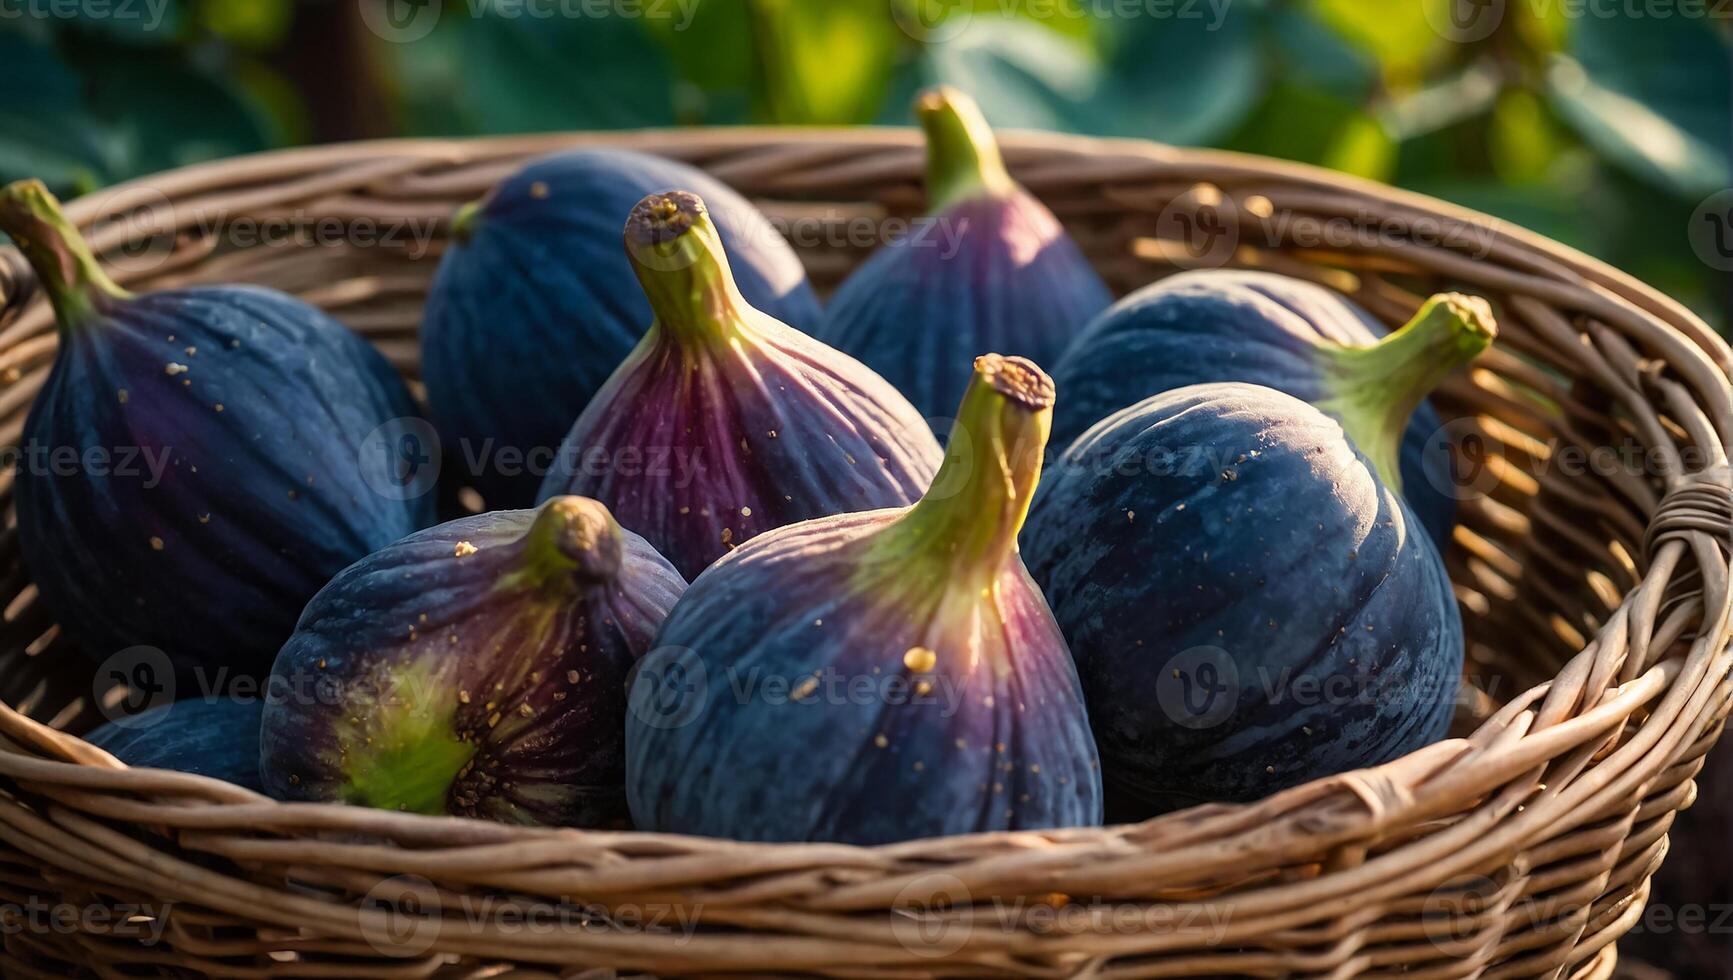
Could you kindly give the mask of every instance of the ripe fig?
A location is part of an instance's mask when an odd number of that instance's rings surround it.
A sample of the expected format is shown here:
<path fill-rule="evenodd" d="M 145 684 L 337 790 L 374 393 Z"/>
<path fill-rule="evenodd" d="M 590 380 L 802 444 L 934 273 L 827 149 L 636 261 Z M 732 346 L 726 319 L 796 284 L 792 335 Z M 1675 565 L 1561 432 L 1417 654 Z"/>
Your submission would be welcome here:
<path fill-rule="evenodd" d="M 492 508 L 525 507 L 534 501 L 554 447 L 642 335 L 651 313 L 619 248 L 620 221 L 644 195 L 683 187 L 703 195 L 733 263 L 741 292 L 753 305 L 803 330 L 816 326 L 821 309 L 797 257 L 771 223 L 745 198 L 697 169 L 675 161 L 627 150 L 582 148 L 534 160 L 457 214 L 451 246 L 443 257 L 429 294 L 421 333 L 423 370 L 433 417 L 450 453 Z"/>
<path fill-rule="evenodd" d="M 1053 396 L 1050 380 L 1028 360 L 987 355 L 976 360 L 975 379 L 962 402 L 944 466 L 926 495 L 914 506 L 817 519 L 767 533 L 704 572 L 680 602 L 633 679 L 627 731 L 627 787 L 633 818 L 644 828 L 752 840 L 877 843 L 936 835 L 1096 824 L 1101 816 L 1099 765 L 1074 667 L 1053 618 L 1018 557 L 1016 537 L 1039 477 Z"/>
<path fill-rule="evenodd" d="M 1309 282 L 1264 272 L 1201 270 L 1174 275 L 1126 297 L 1091 324 L 1054 370 L 1057 385 L 1067 394 L 1055 413 L 1055 444 L 1065 446 L 1101 418 L 1154 394 L 1201 382 L 1241 382 L 1265 385 L 1314 404 L 1336 419 L 1373 462 L 1386 485 L 1401 492 L 1441 551 L 1448 547 L 1457 509 L 1444 444 L 1432 440 L 1443 424 L 1425 397 L 1447 376 L 1484 350 L 1497 334 L 1490 307 L 1483 299 L 1451 293 L 1432 297 L 1406 326 L 1387 334 L 1381 322 L 1340 294 Z"/>
<path fill-rule="evenodd" d="M 363 449 L 381 424 L 416 415 L 407 389 L 382 356 L 364 341 L 313 307 L 273 290 L 247 286 L 196 286 L 133 295 L 112 282 L 42 184 L 27 180 L 0 190 L 0 224 L 32 265 L 57 315 L 60 349 L 24 425 L 17 501 L 22 555 L 49 611 L 86 652 L 98 660 L 137 644 L 161 648 L 180 671 L 209 667 L 262 676 L 310 597 L 335 573 L 361 556 L 433 521 L 432 497 L 402 493 L 396 461 Z"/>
<path fill-rule="evenodd" d="M 592 500 L 561 496 L 534 510 L 494 512 L 448 522 L 395 543 L 348 568 L 315 597 L 275 664 L 263 723 L 261 767 L 267 793 L 280 799 L 330 802 L 539 825 L 612 826 L 623 820 L 623 718 L 628 674 L 686 584 L 643 539 L 619 527 L 603 506 Z"/>
<path fill-rule="evenodd" d="M 222 699 L 193 699 L 161 705 L 119 722 L 110 722 L 85 736 L 86 741 L 106 751 L 130 767 L 176 770 L 223 780 L 256 792 L 262 792 L 259 765 L 260 731 L 263 707 L 262 700 Z"/>
<path fill-rule="evenodd" d="M 928 417 L 937 419 L 954 409 L 970 379 L 964 367 L 980 351 L 996 350 L 1046 363 L 1055 362 L 1086 324 L 1112 301 L 1110 292 L 1050 210 L 1011 180 L 992 134 L 975 103 L 960 91 L 942 86 L 922 94 L 915 107 L 926 134 L 929 215 L 911 234 L 887 243 L 849 276 L 832 298 L 817 337 L 862 360 L 896 386 Z"/>
<path fill-rule="evenodd" d="M 685 191 L 648 196 L 633 209 L 625 230 L 626 248 L 655 316 L 649 332 L 571 427 L 541 494 L 582 494 L 606 503 L 623 525 L 645 536 L 688 578 L 756 534 L 788 523 L 840 513 L 905 505 L 917 498 L 936 470 L 942 453 L 921 416 L 894 389 L 867 368 L 752 307 L 736 288 L 720 238 L 701 199 Z"/>
<path fill-rule="evenodd" d="M 1441 561 L 1428 536 L 1414 533 L 1414 517 L 1332 419 L 1306 403 L 1263 386 L 1217 383 L 1185 387 L 1152 397 L 1103 420 L 1058 457 L 1034 502 L 1023 549 L 1076 656 L 1116 817 L 1131 819 L 1195 801 L 1247 801 L 1315 778 L 1387 761 L 1442 737 L 1451 717 L 1464 654 L 1459 613 Z"/>

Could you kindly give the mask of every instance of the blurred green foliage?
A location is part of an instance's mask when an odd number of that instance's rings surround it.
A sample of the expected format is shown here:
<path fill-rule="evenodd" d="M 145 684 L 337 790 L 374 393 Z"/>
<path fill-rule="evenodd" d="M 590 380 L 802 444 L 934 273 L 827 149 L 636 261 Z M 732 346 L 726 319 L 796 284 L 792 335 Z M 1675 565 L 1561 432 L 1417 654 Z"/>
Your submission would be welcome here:
<path fill-rule="evenodd" d="M 334 138 L 759 122 L 790 124 L 906 123 L 913 91 L 940 80 L 971 90 L 996 124 L 1224 147 L 1306 161 L 1429 193 L 1499 215 L 1611 261 L 1725 324 L 1723 277 L 1693 253 L 1687 231 L 1707 197 L 1730 185 L 1729 6 L 1710 0 L 373 0 L 0 0 L 0 178 L 37 175 L 70 192 L 178 165 L 284 144 Z"/>

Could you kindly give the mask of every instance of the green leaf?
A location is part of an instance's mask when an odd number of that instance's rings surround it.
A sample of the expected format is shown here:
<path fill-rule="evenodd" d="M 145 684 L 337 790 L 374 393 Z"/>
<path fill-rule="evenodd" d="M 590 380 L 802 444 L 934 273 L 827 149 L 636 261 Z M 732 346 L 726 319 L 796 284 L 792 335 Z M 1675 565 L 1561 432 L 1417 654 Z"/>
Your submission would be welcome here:
<path fill-rule="evenodd" d="M 124 176 L 151 173 L 203 161 L 258 151 L 270 145 L 263 113 L 224 78 L 196 67 L 172 50 L 86 46 L 75 64 L 83 76 L 91 113 L 106 122 L 120 140 L 125 153 Z"/>
<path fill-rule="evenodd" d="M 1100 69 L 1085 45 L 1031 22 L 995 17 L 972 21 L 965 30 L 946 42 L 924 45 L 921 56 L 894 86 L 895 95 L 886 101 L 879 121 L 894 124 L 907 124 L 911 117 L 910 105 L 918 89 L 941 83 L 956 86 L 974 97 L 993 126 L 1091 133 L 1107 132 L 1113 128 L 1111 101 L 1099 98 Z"/>
<path fill-rule="evenodd" d="M 1267 13 L 1258 3 L 1201 2 L 1161 8 L 1168 15 L 1156 16 L 1157 8 L 1146 8 L 1138 15 L 1104 20 L 1102 26 L 1113 38 L 1108 64 L 1110 78 L 1101 95 L 1110 103 L 1113 135 L 1135 136 L 1188 145 L 1206 144 L 1228 133 L 1248 115 L 1265 89 L 1265 67 L 1259 37 Z"/>
<path fill-rule="evenodd" d="M 203 28 L 216 36 L 240 46 L 263 51 L 275 46 L 284 39 L 293 20 L 294 12 L 292 0 L 203 0 L 197 11 L 197 20 Z"/>
<path fill-rule="evenodd" d="M 1322 21 L 1373 55 L 1384 70 L 1387 81 L 1399 86 L 1417 80 L 1427 65 L 1446 49 L 1446 39 L 1434 25 L 1449 23 L 1448 5 L 1454 0 L 1406 0 L 1378 3 L 1373 10 L 1362 0 L 1311 0 L 1310 10 Z"/>
<path fill-rule="evenodd" d="M 1502 93 L 1494 108 L 1488 133 L 1489 151 L 1494 170 L 1501 179 L 1509 183 L 1537 182 L 1555 165 L 1564 147 L 1555 118 L 1538 95 L 1523 89 L 1511 89 Z"/>
<path fill-rule="evenodd" d="M 1648 182 L 1683 197 L 1700 197 L 1727 186 L 1733 175 L 1728 156 L 1733 100 L 1727 45 L 1712 23 L 1675 14 L 1669 17 L 1586 17 L 1574 22 L 1568 55 L 1555 56 L 1547 72 L 1547 90 L 1558 113 L 1588 141 L 1615 163 Z"/>
<path fill-rule="evenodd" d="M 1365 110 L 1326 91 L 1282 82 L 1276 84 L 1254 113 L 1226 143 L 1229 148 L 1308 162 L 1375 179 L 1388 179 L 1395 160 L 1395 143 L 1380 121 Z"/>
<path fill-rule="evenodd" d="M 847 124 L 868 121 L 882 102 L 886 85 L 901 39 L 894 20 L 887 16 L 883 0 L 830 0 L 824 4 L 805 0 L 750 0 L 753 30 L 762 74 L 759 92 L 765 116 L 772 122 L 787 124 Z"/>
<path fill-rule="evenodd" d="M 18 32 L 0 31 L 0 92 L 8 93 L 0 108 L 0 180 L 8 181 L 35 176 L 61 192 L 97 183 L 111 175 L 119 160 L 114 140 L 88 112 L 77 75 L 48 47 Z"/>
<path fill-rule="evenodd" d="M 1271 12 L 1267 28 L 1280 66 L 1280 77 L 1306 87 L 1324 91 L 1350 102 L 1358 102 L 1368 96 L 1378 79 L 1379 67 L 1369 52 L 1348 40 L 1333 26 L 1304 11 L 1285 5 Z"/>
<path fill-rule="evenodd" d="M 639 18 L 613 14 L 545 19 L 527 15 L 524 9 L 494 0 L 477 0 L 479 17 L 463 20 L 446 15 L 434 33 L 452 30 L 456 40 L 461 117 L 473 133 L 500 133 L 670 125 L 676 121 L 673 71 L 663 48 L 650 37 Z"/>
<path fill-rule="evenodd" d="M 186 18 L 182 3 L 177 0 L 78 0 L 63 7 L 73 15 L 66 18 L 60 6 L 51 7 L 57 20 L 64 19 L 64 23 L 70 28 L 117 43 L 144 47 L 170 45 L 179 39 Z"/>

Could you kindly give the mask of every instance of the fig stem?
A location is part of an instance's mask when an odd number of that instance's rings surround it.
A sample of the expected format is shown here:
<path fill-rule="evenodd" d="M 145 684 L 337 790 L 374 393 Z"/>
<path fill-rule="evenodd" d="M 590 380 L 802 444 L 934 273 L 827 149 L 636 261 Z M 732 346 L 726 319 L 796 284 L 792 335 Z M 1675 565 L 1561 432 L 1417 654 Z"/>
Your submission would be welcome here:
<path fill-rule="evenodd" d="M 553 497 L 541 505 L 534 521 L 522 540 L 523 564 L 520 571 L 505 578 L 501 584 L 507 587 L 526 584 L 538 587 L 557 587 L 567 584 L 598 584 L 613 581 L 621 568 L 625 547 L 621 529 L 604 505 L 592 499 L 576 496 Z"/>
<path fill-rule="evenodd" d="M 925 133 L 927 148 L 926 179 L 930 213 L 936 213 L 968 199 L 1010 193 L 1016 186 L 1005 167 L 997 141 L 975 101 L 962 91 L 949 86 L 940 86 L 921 93 L 916 102 L 915 111 Z"/>
<path fill-rule="evenodd" d="M 689 192 L 675 191 L 647 196 L 635 206 L 627 222 L 624 234 L 626 251 L 656 320 L 653 329 L 659 325 L 681 339 L 714 339 L 728 336 L 741 325 L 741 313 L 749 308 L 735 282 L 718 232 L 701 198 Z"/>
<path fill-rule="evenodd" d="M 459 243 L 466 244 L 471 240 L 486 199 L 478 198 L 462 205 L 453 212 L 450 222 L 450 236 Z"/>
<path fill-rule="evenodd" d="M 1054 403 L 1053 382 L 1038 366 L 1023 358 L 989 354 L 976 358 L 974 376 L 963 397 L 942 464 L 926 494 L 885 532 L 887 545 L 903 554 L 922 553 L 946 562 L 945 577 L 978 578 L 996 576 L 1017 549 L 1017 540 L 1040 478 Z"/>
<path fill-rule="evenodd" d="M 0 189 L 0 230 L 6 233 L 31 265 L 56 313 L 56 318 L 63 329 L 71 329 L 89 320 L 107 300 L 126 299 L 131 295 L 108 276 L 75 226 L 66 218 L 58 201 L 40 180 L 20 180 Z"/>
<path fill-rule="evenodd" d="M 1408 323 L 1369 347 L 1329 346 L 1322 353 L 1329 386 L 1335 393 L 1317 406 L 1338 419 L 1349 437 L 1372 462 L 1382 481 L 1394 491 L 1401 492 L 1399 461 L 1403 438 L 1411 415 L 1443 379 L 1484 351 L 1498 334 L 1490 305 L 1483 298 L 1448 292 L 1430 297 Z"/>

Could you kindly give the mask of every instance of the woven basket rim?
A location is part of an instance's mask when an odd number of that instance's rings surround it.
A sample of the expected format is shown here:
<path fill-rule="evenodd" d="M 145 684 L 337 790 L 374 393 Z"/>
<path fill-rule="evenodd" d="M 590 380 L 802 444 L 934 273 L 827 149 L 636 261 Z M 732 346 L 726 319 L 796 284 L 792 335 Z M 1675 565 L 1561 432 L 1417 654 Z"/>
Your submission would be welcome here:
<path fill-rule="evenodd" d="M 1133 824 L 929 838 L 876 846 L 747 842 L 648 832 L 509 827 L 456 817 L 394 813 L 332 804 L 281 803 L 214 779 L 160 770 L 126 769 L 104 751 L 28 717 L 0 699 L 0 779 L 42 793 L 67 814 L 178 829 L 224 856 L 287 865 L 316 834 L 335 831 L 394 843 L 428 875 L 501 848 L 543 845 L 655 864 L 645 881 L 699 888 L 756 876 L 859 872 L 860 881 L 832 886 L 806 907 L 836 913 L 882 908 L 918 867 L 952 867 L 973 882 L 1053 883 L 1087 865 L 1082 883 L 1118 881 L 1112 866 L 1171 875 L 1170 861 L 1233 863 L 1250 852 L 1347 855 L 1318 877 L 1256 892 L 1251 905 L 1274 917 L 1305 909 L 1298 922 L 1327 921 L 1332 903 L 1372 902 L 1395 887 L 1378 873 L 1390 857 L 1423 863 L 1429 837 L 1369 855 L 1370 846 L 1444 818 L 1467 799 L 1485 799 L 1482 846 L 1514 854 L 1584 825 L 1625 787 L 1636 793 L 1660 779 L 1664 761 L 1689 768 L 1713 742 L 1727 700 L 1728 542 L 1712 537 L 1733 490 L 1727 456 L 1733 449 L 1733 349 L 1700 318 L 1659 291 L 1590 256 L 1500 219 L 1423 195 L 1308 165 L 1228 151 L 1187 149 L 1145 141 L 1012 130 L 1000 134 L 1009 164 L 1030 187 L 1217 183 L 1242 196 L 1274 195 L 1283 206 L 1354 203 L 1470 223 L 1494 232 L 1516 271 L 1485 258 L 1487 282 L 1508 284 L 1511 313 L 1559 350 L 1580 337 L 1580 375 L 1610 388 L 1642 394 L 1655 432 L 1664 414 L 1688 435 L 1709 434 L 1722 455 L 1701 471 L 1677 474 L 1644 521 L 1649 553 L 1602 628 L 1551 680 L 1511 697 L 1467 737 L 1448 739 L 1384 765 L 1317 780 L 1247 804 L 1208 804 Z M 189 196 L 212 188 L 270 186 L 339 166 L 395 161 L 437 186 L 381 201 L 438 200 L 523 157 L 581 145 L 621 146 L 692 158 L 753 184 L 751 196 L 823 202 L 822 183 L 776 170 L 765 160 L 844 157 L 862 181 L 903 184 L 919 157 L 919 132 L 907 127 L 785 129 L 753 126 L 356 142 L 268 151 L 140 177 L 68 203 L 68 215 L 82 227 L 99 224 L 139 195 Z M 41 301 L 12 302 L 28 284 L 11 249 L 0 250 L 0 355 L 40 332 Z M 1530 773 L 1561 765 L 1575 782 L 1554 792 L 1542 786 L 1526 812 L 1513 796 Z M 1586 957 L 1628 927 L 1635 913 L 1624 907 L 1579 938 Z M 0 845 L 8 828 L 27 834 L 20 804 L 0 797 Z M 1598 745 L 1608 757 L 1655 758 L 1647 775 L 1583 754 Z M 1426 269 L 1445 279 L 1470 268 L 1455 254 Z M 325 195 L 369 194 L 374 179 L 363 175 Z M 1576 962 L 1586 976 L 1611 972 L 1607 955 Z M 1678 610 L 1695 601 L 1702 623 L 1694 637 Z M 241 827 L 273 837 L 248 843 L 219 835 Z M 1633 720 L 1664 712 L 1671 722 L 1664 730 Z M 331 844 L 351 861 L 365 863 L 363 852 Z"/>

